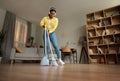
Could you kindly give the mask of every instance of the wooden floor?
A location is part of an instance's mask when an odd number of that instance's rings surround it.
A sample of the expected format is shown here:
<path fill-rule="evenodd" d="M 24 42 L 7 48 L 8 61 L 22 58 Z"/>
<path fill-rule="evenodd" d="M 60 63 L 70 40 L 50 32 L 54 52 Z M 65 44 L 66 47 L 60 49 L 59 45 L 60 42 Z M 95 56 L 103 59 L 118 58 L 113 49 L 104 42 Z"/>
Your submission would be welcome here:
<path fill-rule="evenodd" d="M 98 64 L 100 65 L 94 64 L 66 64 L 63 66 L 56 66 L 58 67 L 52 66 L 41 66 L 38 64 L 16 64 L 18 63 L 11 65 L 5 65 L 1 64 L 0 67 L 0 81 L 120 81 L 120 65 L 102 65 Z"/>

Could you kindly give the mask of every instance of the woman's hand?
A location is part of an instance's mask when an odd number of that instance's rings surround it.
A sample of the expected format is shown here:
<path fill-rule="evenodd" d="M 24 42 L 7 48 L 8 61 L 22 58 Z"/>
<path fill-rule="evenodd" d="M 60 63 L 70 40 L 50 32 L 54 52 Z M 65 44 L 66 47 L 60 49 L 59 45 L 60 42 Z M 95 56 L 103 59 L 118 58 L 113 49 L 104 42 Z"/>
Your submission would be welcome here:
<path fill-rule="evenodd" d="M 45 28 L 45 26 L 42 27 Z"/>
<path fill-rule="evenodd" d="M 48 29 L 48 34 L 50 34 L 49 30 Z"/>

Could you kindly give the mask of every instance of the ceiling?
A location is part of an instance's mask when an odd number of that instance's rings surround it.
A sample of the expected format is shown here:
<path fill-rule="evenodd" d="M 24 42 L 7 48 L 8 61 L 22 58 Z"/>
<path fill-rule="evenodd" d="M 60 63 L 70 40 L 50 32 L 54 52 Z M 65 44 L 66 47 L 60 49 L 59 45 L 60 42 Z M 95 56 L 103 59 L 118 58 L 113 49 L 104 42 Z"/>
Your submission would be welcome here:
<path fill-rule="evenodd" d="M 8 10 L 14 13 L 18 16 L 23 18 L 36 24 L 40 24 L 39 23 L 42 17 L 47 15 L 50 7 L 55 7 L 57 10 L 57 16 L 64 18 L 66 16 L 71 13 L 79 13 L 79 15 L 81 14 L 85 14 L 95 10 L 106 8 L 112 5 L 114 6 L 115 5 L 120 3 L 120 0 L 107 0 L 101 1 L 103 0 L 96 0 L 98 1 L 94 0 L 0 0 L 0 8 L 2 8 L 6 10 Z M 73 16 L 72 14 L 71 16 Z"/>
<path fill-rule="evenodd" d="M 2 8 L 10 11 L 14 13 L 18 16 L 30 21 L 36 23 L 38 23 L 41 17 L 46 15 L 47 11 L 48 11 L 49 7 L 48 3 L 51 3 L 49 2 L 51 1 L 47 2 L 49 1 L 47 0 L 0 0 L 0 8 Z"/>

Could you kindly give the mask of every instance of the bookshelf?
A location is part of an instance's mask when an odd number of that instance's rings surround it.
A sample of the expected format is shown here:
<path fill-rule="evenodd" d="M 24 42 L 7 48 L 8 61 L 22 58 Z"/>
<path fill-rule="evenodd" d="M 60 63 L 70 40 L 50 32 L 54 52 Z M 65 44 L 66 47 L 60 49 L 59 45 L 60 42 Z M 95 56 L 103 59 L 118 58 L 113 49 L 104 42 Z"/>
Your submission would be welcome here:
<path fill-rule="evenodd" d="M 86 27 L 87 35 L 86 33 L 87 37 L 87 43 L 88 55 L 90 59 L 89 61 L 90 63 L 94 63 L 111 64 L 120 64 L 120 5 L 116 6 L 109 8 L 93 12 L 86 15 Z"/>

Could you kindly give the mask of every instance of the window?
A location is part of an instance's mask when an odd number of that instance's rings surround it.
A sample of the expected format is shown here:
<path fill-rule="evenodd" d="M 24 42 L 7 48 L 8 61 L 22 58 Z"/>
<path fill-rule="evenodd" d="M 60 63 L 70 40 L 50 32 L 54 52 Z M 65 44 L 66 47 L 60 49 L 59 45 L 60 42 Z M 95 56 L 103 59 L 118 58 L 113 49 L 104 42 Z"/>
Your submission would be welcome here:
<path fill-rule="evenodd" d="M 26 22 L 21 20 L 22 19 L 17 18 L 16 21 L 15 27 L 15 31 L 14 44 L 16 46 L 25 47 L 27 36 L 27 23 Z"/>

